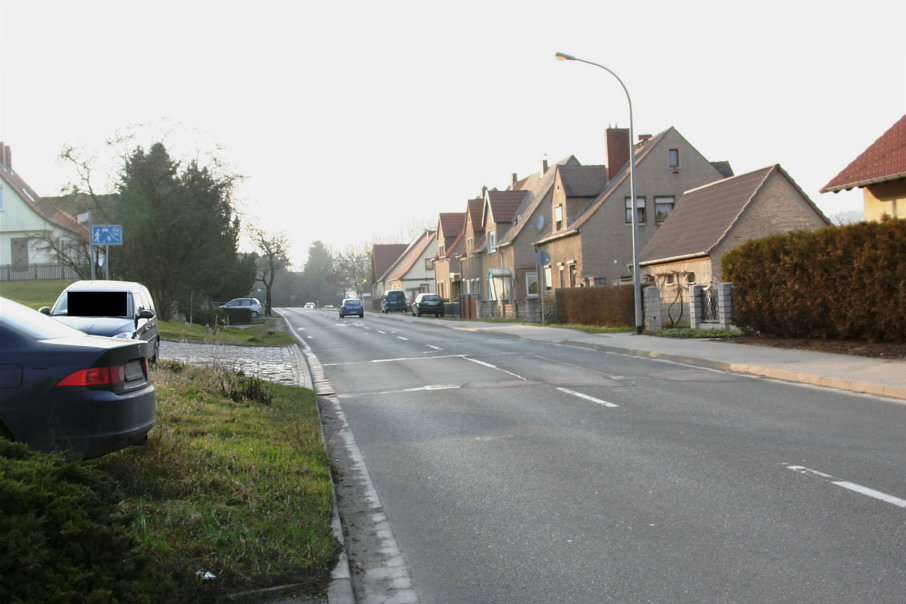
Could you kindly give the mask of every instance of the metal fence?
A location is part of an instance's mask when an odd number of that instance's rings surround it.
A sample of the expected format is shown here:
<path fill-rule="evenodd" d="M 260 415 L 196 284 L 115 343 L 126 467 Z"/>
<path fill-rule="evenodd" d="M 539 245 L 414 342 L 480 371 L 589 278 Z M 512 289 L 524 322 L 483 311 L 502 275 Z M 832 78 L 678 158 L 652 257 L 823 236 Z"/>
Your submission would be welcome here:
<path fill-rule="evenodd" d="M 20 281 L 43 280 L 74 280 L 80 278 L 79 274 L 71 267 L 57 264 L 31 264 L 27 265 L 0 265 L 0 281 Z"/>

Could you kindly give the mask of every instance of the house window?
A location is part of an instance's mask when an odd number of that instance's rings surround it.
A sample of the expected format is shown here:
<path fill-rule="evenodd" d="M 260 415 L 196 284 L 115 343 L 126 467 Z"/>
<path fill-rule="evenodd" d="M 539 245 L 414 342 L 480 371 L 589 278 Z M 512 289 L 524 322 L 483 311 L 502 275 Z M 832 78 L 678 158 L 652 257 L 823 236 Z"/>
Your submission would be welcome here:
<path fill-rule="evenodd" d="M 675 274 L 671 273 L 670 273 L 666 275 L 666 284 L 669 286 L 673 286 L 675 283 Z"/>
<path fill-rule="evenodd" d="M 675 200 L 674 196 L 655 196 L 654 201 L 655 205 L 656 223 L 660 224 L 669 216 L 673 209 L 675 204 Z"/>
<path fill-rule="evenodd" d="M 669 167 L 675 169 L 679 167 L 679 149 L 669 149 Z"/>
<path fill-rule="evenodd" d="M 425 258 L 425 266 L 426 270 L 430 270 L 429 271 L 433 269 L 433 259 L 431 258 Z"/>
<path fill-rule="evenodd" d="M 564 266 L 560 264 L 559 269 L 559 287 L 562 289 L 566 287 L 565 275 Z"/>
<path fill-rule="evenodd" d="M 562 205 L 556 206 L 554 211 L 555 225 L 555 230 L 559 230 L 562 229 L 563 223 L 562 225 L 563 220 L 562 215 Z"/>
<path fill-rule="evenodd" d="M 552 288 L 552 267 L 549 265 L 544 267 L 545 291 L 549 292 Z"/>
<path fill-rule="evenodd" d="M 577 263 L 571 263 L 568 268 L 569 268 L 569 287 L 573 288 L 577 286 Z"/>
<path fill-rule="evenodd" d="M 537 298 L 539 294 L 539 289 L 538 276 L 537 272 L 531 271 L 533 272 L 526 272 L 525 276 L 526 284 L 526 296 L 529 298 Z"/>
<path fill-rule="evenodd" d="M 690 284 L 695 284 L 696 281 L 696 277 L 694 272 L 689 272 L 691 273 L 687 273 L 687 283 Z"/>
<path fill-rule="evenodd" d="M 496 232 L 497 231 L 493 230 L 488 232 L 488 253 L 496 253 Z"/>
<path fill-rule="evenodd" d="M 470 254 L 473 250 L 474 246 L 474 239 L 470 236 L 467 240 L 466 248 L 465 252 Z"/>
<path fill-rule="evenodd" d="M 643 195 L 642 197 L 637 197 L 637 220 L 640 225 L 646 222 L 646 199 Z M 625 215 L 626 223 L 628 224 L 632 222 L 632 209 L 631 198 L 625 197 L 625 204 L 626 211 Z"/>

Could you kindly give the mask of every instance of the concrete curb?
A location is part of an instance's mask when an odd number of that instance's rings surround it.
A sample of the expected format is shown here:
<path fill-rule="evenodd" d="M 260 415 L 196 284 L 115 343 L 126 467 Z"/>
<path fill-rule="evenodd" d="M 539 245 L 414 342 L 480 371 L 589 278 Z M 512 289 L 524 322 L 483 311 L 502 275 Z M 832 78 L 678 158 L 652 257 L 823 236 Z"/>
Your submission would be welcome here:
<path fill-rule="evenodd" d="M 356 600 L 352 586 L 351 571 L 346 551 L 342 523 L 337 505 L 337 495 L 336 486 L 331 475 L 333 495 L 333 508 L 331 526 L 334 536 L 342 547 L 337 563 L 331 573 L 331 580 L 328 590 L 328 604 L 355 604 Z M 320 367 L 317 360 L 305 344 L 303 339 L 294 331 L 285 318 L 281 317 L 288 331 L 296 341 L 305 362 L 305 385 L 319 396 L 332 393 L 322 393 L 321 383 L 316 384 L 313 377 L 312 363 L 317 364 L 320 373 Z M 325 447 L 327 446 L 322 420 L 321 425 L 321 440 Z"/>
<path fill-rule="evenodd" d="M 906 400 L 906 389 L 849 380 L 802 373 L 743 363 L 736 363 L 661 352 L 593 344 L 579 341 L 565 340 L 562 344 L 598 350 L 604 352 L 610 352 L 654 359 L 662 359 L 701 367 L 759 376 L 773 379 L 844 390 Z"/>

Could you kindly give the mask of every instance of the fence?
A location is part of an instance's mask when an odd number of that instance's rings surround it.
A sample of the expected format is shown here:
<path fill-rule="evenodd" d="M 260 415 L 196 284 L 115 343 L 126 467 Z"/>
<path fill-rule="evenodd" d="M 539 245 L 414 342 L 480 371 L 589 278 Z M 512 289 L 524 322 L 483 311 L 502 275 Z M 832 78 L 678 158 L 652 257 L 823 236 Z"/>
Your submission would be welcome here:
<path fill-rule="evenodd" d="M 56 264 L 31 264 L 27 265 L 0 265 L 0 281 L 20 281 L 43 280 L 76 280 L 81 278 L 74 268 L 68 266 Z M 85 270 L 87 272 L 87 266 Z"/>
<path fill-rule="evenodd" d="M 688 306 L 689 327 L 701 329 L 733 329 L 733 323 L 735 311 L 732 282 L 707 285 L 696 285 L 691 288 L 691 299 L 687 302 Z M 655 286 L 644 288 L 644 326 L 646 330 L 657 330 L 662 328 L 662 318 L 667 311 L 661 299 L 660 290 Z"/>

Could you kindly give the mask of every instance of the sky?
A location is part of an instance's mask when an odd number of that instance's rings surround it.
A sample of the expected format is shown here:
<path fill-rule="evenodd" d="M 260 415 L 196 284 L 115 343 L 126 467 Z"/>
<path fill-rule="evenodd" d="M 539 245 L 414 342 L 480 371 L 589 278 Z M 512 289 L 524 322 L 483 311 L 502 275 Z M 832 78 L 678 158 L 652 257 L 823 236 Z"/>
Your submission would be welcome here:
<path fill-rule="evenodd" d="M 616 77 L 591 65 L 554 60 L 558 50 L 606 66 L 621 79 L 631 98 L 635 134 L 657 134 L 673 126 L 709 161 L 728 161 L 737 175 L 779 163 L 828 217 L 862 210 L 862 190 L 823 194 L 818 191 L 906 113 L 906 54 L 901 37 L 906 10 L 901 0 L 731 2 L 703 0 L 609 2 L 454 1 L 152 0 L 0 0 L 0 141 L 11 147 L 13 168 L 42 196 L 56 195 L 79 179 L 74 166 L 58 158 L 67 145 L 93 161 L 92 184 L 96 191 L 109 191 L 116 177 L 117 153 L 162 141 L 174 158 L 222 168 L 242 176 L 233 198 L 244 225 L 288 236 L 292 263 L 300 269 L 314 240 L 340 251 L 373 243 L 406 243 L 415 229 L 435 226 L 440 212 L 465 212 L 467 200 L 479 196 L 483 187 L 505 189 L 515 172 L 520 179 L 572 154 L 583 164 L 605 164 L 605 129 L 630 125 L 627 96 Z"/>

